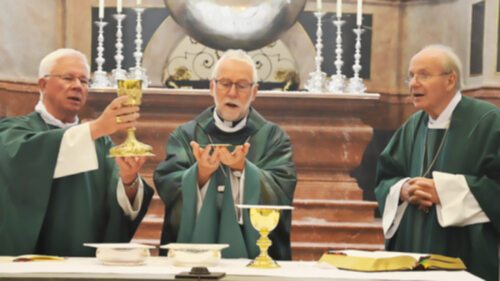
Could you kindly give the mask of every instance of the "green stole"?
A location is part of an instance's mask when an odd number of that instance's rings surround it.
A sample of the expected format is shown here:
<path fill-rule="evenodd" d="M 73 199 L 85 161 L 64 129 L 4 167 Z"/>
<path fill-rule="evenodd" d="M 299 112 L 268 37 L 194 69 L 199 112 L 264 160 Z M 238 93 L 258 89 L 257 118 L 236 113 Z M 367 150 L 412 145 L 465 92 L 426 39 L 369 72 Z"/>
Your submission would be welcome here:
<path fill-rule="evenodd" d="M 221 166 L 212 176 L 199 213 L 197 215 L 197 183 L 198 165 L 193 165 L 183 176 L 181 190 L 184 201 L 179 232 L 177 242 L 184 243 L 226 243 L 231 246 L 222 251 L 222 257 L 227 258 L 250 258 L 255 257 L 259 254 L 259 250 L 255 243 L 259 236 L 258 232 L 253 229 L 247 210 L 242 212 L 243 220 L 243 226 L 238 224 L 232 192 L 229 167 Z M 206 136 L 197 136 L 201 145 L 213 142 L 218 143 L 243 144 L 254 132 L 252 123 L 247 125 L 251 128 L 245 127 L 241 133 L 221 134 L 213 124 L 202 124 Z M 244 194 L 244 204 L 260 204 L 260 188 L 254 188 L 260 186 L 259 179 L 259 169 L 247 160 L 245 165 Z M 218 192 L 216 188 L 220 185 L 224 185 L 224 192 Z"/>
<path fill-rule="evenodd" d="M 424 146 L 420 161 L 422 163 L 420 175 L 427 178 L 432 178 L 432 173 L 436 165 L 437 160 L 444 144 L 447 130 L 443 129 L 430 129 L 426 127 Z M 427 237 L 423 231 L 424 227 L 424 223 L 428 218 L 426 217 L 432 214 L 435 216 L 435 206 L 433 205 L 428 212 L 420 211 L 415 212 L 414 217 L 414 226 L 415 234 L 412 241 L 411 246 L 417 253 L 422 247 L 423 240 Z"/>

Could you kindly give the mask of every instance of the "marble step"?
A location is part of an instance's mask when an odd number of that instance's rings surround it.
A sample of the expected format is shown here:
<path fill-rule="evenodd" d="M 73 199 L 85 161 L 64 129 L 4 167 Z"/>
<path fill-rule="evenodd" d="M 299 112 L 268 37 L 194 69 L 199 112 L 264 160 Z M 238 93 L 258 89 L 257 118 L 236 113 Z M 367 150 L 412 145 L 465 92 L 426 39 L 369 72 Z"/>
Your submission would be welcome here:
<path fill-rule="evenodd" d="M 292 212 L 292 216 L 293 220 L 301 220 L 306 221 L 312 219 L 321 219 L 332 222 L 370 222 L 374 221 L 374 213 L 377 206 L 377 202 L 356 200 L 331 200 L 309 199 L 295 199 L 292 205 L 296 208 Z"/>
<path fill-rule="evenodd" d="M 296 208 L 292 211 L 292 216 L 293 220 L 298 220 L 321 219 L 332 222 L 338 221 L 349 222 L 369 222 L 374 221 L 374 213 L 377 206 L 377 202 L 354 200 L 327 200 L 305 199 L 295 199 L 292 205 Z M 164 211 L 164 205 L 159 196 L 155 194 L 149 207 L 148 211 L 148 215 L 159 217 L 163 217 Z"/>
<path fill-rule="evenodd" d="M 163 223 L 163 216 L 151 215 L 146 215 L 146 216 L 141 223 L 138 228 L 134 236 L 134 239 L 151 239 L 155 240 L 155 239 L 159 240 L 160 239 Z"/>
<path fill-rule="evenodd" d="M 327 199 L 338 200 L 362 200 L 363 196 L 363 191 L 351 177 L 342 177 L 335 179 L 335 178 L 326 180 L 316 179 L 310 179 L 301 175 L 299 171 L 297 186 L 293 197 L 303 199 L 316 199 L 323 200 Z"/>
<path fill-rule="evenodd" d="M 368 222 L 328 222 L 321 220 L 310 220 L 306 221 L 292 221 L 291 242 L 303 242 L 330 243 L 370 244 L 383 244 L 383 235 L 380 221 Z M 151 216 L 146 216 L 139 227 L 134 238 L 139 239 L 159 239 L 161 232 L 163 221 L 163 217 Z"/>
<path fill-rule="evenodd" d="M 292 242 L 308 242 L 313 241 L 319 243 L 340 243 L 363 244 L 383 244 L 383 234 L 381 222 L 378 220 L 371 222 L 331 222 L 315 219 L 304 221 L 292 221 L 292 227 L 291 238 Z"/>

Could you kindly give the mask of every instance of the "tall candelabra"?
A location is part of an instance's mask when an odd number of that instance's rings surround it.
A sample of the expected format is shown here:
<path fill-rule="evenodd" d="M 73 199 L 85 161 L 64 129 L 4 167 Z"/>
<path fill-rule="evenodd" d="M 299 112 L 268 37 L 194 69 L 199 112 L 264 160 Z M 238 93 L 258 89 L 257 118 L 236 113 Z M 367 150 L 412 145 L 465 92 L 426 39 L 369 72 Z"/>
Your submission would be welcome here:
<path fill-rule="evenodd" d="M 98 21 L 93 22 L 98 26 L 98 34 L 97 41 L 98 39 L 97 52 L 97 57 L 95 60 L 97 64 L 97 70 L 93 74 L 91 87 L 95 88 L 99 88 L 110 87 L 111 85 L 106 72 L 102 68 L 103 63 L 104 65 L 105 60 L 103 56 L 104 48 L 104 39 L 103 30 L 107 23 L 101 19 Z"/>
<path fill-rule="evenodd" d="M 342 20 L 341 21 L 341 17 L 337 17 L 333 22 L 336 27 L 337 34 L 336 35 L 336 48 L 335 50 L 336 58 L 334 63 L 336 68 L 336 73 L 331 76 L 330 82 L 328 86 L 328 90 L 333 93 L 343 93 L 345 89 L 345 75 L 342 74 L 342 67 L 344 63 L 342 59 L 343 50 L 342 49 L 342 25 L 346 22 Z"/>
<path fill-rule="evenodd" d="M 141 66 L 141 61 L 143 56 L 142 47 L 143 40 L 142 39 L 142 13 L 144 12 L 144 8 L 134 8 L 137 16 L 136 19 L 136 32 L 135 47 L 135 51 L 133 55 L 135 59 L 135 66 L 129 69 L 129 72 L 132 79 L 142 80 L 142 87 L 147 88 L 149 84 L 148 78 L 146 74 L 146 69 Z"/>
<path fill-rule="evenodd" d="M 349 83 L 347 89 L 349 93 L 358 94 L 365 93 L 366 88 L 363 82 L 363 79 L 359 77 L 359 72 L 362 67 L 360 64 L 361 52 L 360 54 L 361 44 L 361 35 L 364 31 L 359 24 L 356 29 L 352 29 L 356 35 L 355 54 L 354 56 L 355 62 L 353 66 L 354 73 L 354 77 L 349 79 Z"/>
<path fill-rule="evenodd" d="M 122 68 L 121 64 L 124 58 L 122 53 L 123 45 L 122 39 L 123 35 L 122 30 L 122 22 L 127 16 L 123 14 L 119 13 L 112 16 L 117 20 L 116 45 L 115 43 L 116 53 L 114 57 L 116 62 L 116 68 L 112 72 L 112 83 L 115 88 L 117 85 L 117 81 L 126 79 L 127 75 L 126 71 Z"/>
<path fill-rule="evenodd" d="M 315 58 L 316 68 L 314 72 L 309 73 L 310 78 L 305 86 L 306 89 L 311 92 L 323 92 L 325 89 L 326 75 L 327 74 L 321 71 L 321 64 L 323 60 L 322 53 L 323 44 L 322 43 L 322 23 L 321 21 L 324 14 L 323 12 L 316 12 L 314 13 L 317 18 L 317 30 L 316 34 L 317 36 L 316 43 L 315 48 L 316 46 L 316 54 Z"/>

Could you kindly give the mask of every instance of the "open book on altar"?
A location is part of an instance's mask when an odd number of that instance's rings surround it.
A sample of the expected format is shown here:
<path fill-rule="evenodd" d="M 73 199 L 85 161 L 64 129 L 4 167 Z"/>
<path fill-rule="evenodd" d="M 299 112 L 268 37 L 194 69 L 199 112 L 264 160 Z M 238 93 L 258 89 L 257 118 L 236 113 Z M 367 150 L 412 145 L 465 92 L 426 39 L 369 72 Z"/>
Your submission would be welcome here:
<path fill-rule="evenodd" d="M 433 270 L 464 270 L 467 268 L 460 258 L 456 258 L 433 254 L 427 255 L 418 255 L 410 253 L 378 252 L 350 251 L 337 251 L 323 254 L 319 261 L 321 263 L 325 263 L 340 269 L 368 272 L 389 271 Z"/>

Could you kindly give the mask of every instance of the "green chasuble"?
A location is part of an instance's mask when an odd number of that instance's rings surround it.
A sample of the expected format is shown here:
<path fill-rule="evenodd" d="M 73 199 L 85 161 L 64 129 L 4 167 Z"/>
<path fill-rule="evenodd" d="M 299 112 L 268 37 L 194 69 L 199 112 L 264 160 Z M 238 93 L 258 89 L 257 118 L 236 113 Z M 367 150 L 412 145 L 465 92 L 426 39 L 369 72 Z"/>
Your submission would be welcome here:
<path fill-rule="evenodd" d="M 462 258 L 470 272 L 488 280 L 498 280 L 500 221 L 500 142 L 500 111 L 494 105 L 464 96 L 453 112 L 448 132 L 441 130 L 432 130 L 427 128 L 428 116 L 422 111 L 415 113 L 395 134 L 380 156 L 377 169 L 377 185 L 375 193 L 381 212 L 383 214 L 386 198 L 392 185 L 406 177 L 421 177 L 428 170 L 435 157 L 431 170 L 454 174 L 464 175 L 471 192 L 491 222 L 481 223 L 464 226 L 441 227 L 437 219 L 435 205 L 426 213 L 418 210 L 417 206 L 410 204 L 406 210 L 397 231 L 392 238 L 386 241 L 386 250 L 441 254 Z M 424 176 L 432 177 L 431 173 Z"/>
<path fill-rule="evenodd" d="M 47 125 L 37 112 L 24 116 L 5 119 L 0 122 L 0 255 L 43 254 L 66 256 L 95 256 L 95 249 L 82 246 L 86 242 L 129 242 L 138 225 L 144 216 L 154 191 L 145 184 L 144 197 L 140 213 L 133 222 L 124 213 L 118 204 L 116 192 L 118 177 L 118 168 L 113 159 L 107 157 L 109 149 L 112 145 L 111 139 L 106 136 L 95 141 L 99 169 L 55 179 L 53 177 L 61 141 L 65 130 Z"/>
<path fill-rule="evenodd" d="M 227 133 L 220 130 L 214 125 L 213 112 L 214 108 L 212 107 L 204 111 L 195 119 L 177 128 L 172 134 L 166 145 L 167 157 L 156 169 L 154 178 L 158 193 L 165 204 L 166 212 L 162 235 L 162 243 L 178 242 L 189 243 L 227 243 L 231 246 L 223 251 L 222 255 L 227 258 L 255 258 L 259 252 L 256 241 L 259 237 L 258 232 L 252 227 L 247 210 L 243 211 L 243 225 L 238 225 L 233 199 L 228 167 L 221 166 L 212 176 L 199 214 L 197 214 L 197 163 L 192 153 L 190 143 L 193 139 L 202 146 L 211 143 L 225 143 L 240 145 L 247 141 L 251 146 L 246 158 L 244 186 L 243 204 L 288 205 L 292 205 L 294 191 L 296 183 L 296 172 L 292 157 L 292 150 L 289 138 L 277 125 L 267 121 L 255 110 L 251 109 L 245 127 L 236 133 Z M 291 260 L 290 238 L 291 220 L 291 211 L 283 211 L 279 223 L 269 236 L 273 243 L 268 253 L 276 260 Z M 217 187 L 221 185 L 225 185 L 223 192 Z"/>

